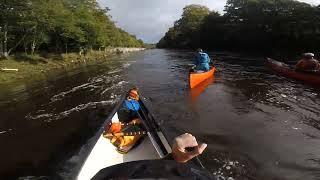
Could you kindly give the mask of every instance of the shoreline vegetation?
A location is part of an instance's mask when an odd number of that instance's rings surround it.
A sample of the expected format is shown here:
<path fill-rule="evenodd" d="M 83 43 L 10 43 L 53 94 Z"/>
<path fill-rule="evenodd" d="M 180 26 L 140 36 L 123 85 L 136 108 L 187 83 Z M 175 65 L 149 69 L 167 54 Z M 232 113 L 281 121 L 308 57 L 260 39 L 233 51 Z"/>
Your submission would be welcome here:
<path fill-rule="evenodd" d="M 37 76 L 53 70 L 87 61 L 100 60 L 106 59 L 114 54 L 132 51 L 150 46 L 134 36 L 117 27 L 109 14 L 110 9 L 107 7 L 101 7 L 96 0 L 48 0 L 44 1 L 34 0 L 11 0 L 0 2 L 1 11 L 0 12 L 0 84 L 11 82 L 21 79 L 25 79 L 32 76 Z"/>
<path fill-rule="evenodd" d="M 136 52 L 145 50 L 145 48 L 111 48 L 104 51 L 90 51 L 84 55 L 84 54 L 75 53 L 61 54 L 28 55 L 24 54 L 17 54 L 7 59 L 0 60 L 0 85 L 17 82 L 21 80 L 26 80 L 32 77 L 36 77 L 40 79 L 45 77 L 47 73 L 53 73 L 58 72 L 65 69 L 70 69 L 78 67 L 81 65 L 85 65 L 89 63 L 95 63 L 101 61 L 106 61 L 119 54 Z"/>
<path fill-rule="evenodd" d="M 249 53 L 261 53 L 271 55 L 285 55 L 291 53 L 291 56 L 300 55 L 305 52 L 313 52 L 320 55 L 319 45 L 320 41 L 320 5 L 312 5 L 294 0 L 227 0 L 223 15 L 216 11 L 212 11 L 205 6 L 193 4 L 185 7 L 182 15 L 167 32 L 163 38 L 157 44 L 157 48 L 182 49 L 195 49 L 200 48 L 211 51 L 225 51 Z"/>

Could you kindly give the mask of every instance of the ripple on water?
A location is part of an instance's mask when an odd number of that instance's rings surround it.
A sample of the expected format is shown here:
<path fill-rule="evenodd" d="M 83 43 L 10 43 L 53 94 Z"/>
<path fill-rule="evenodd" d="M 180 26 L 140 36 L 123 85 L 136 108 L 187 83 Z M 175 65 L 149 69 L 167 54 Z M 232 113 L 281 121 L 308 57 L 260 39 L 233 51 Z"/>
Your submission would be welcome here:
<path fill-rule="evenodd" d="M 3 135 L 8 133 L 14 130 L 12 129 L 8 129 L 6 130 L 2 130 L 0 131 L 0 135 Z"/>
<path fill-rule="evenodd" d="M 102 106 L 111 105 L 115 104 L 119 99 L 119 97 L 115 95 L 113 95 L 111 96 L 112 100 L 96 102 L 90 102 L 85 104 L 81 104 L 75 107 L 65 111 L 58 113 L 51 113 L 37 114 L 43 112 L 42 110 L 38 111 L 34 114 L 31 113 L 26 116 L 25 118 L 28 120 L 39 120 L 43 122 L 47 122 L 47 123 L 61 119 L 67 117 L 72 113 L 95 108 L 98 106 Z"/>
<path fill-rule="evenodd" d="M 127 67 L 131 66 L 131 63 L 125 63 L 121 66 L 124 68 L 129 68 Z"/>
<path fill-rule="evenodd" d="M 67 96 L 72 96 L 72 94 L 78 91 L 86 91 L 93 92 L 93 91 L 97 93 L 101 92 L 100 95 L 104 94 L 109 91 L 122 86 L 128 82 L 119 79 L 123 78 L 121 76 L 116 74 L 117 73 L 121 71 L 122 70 L 116 70 L 111 73 L 113 75 L 109 75 L 110 72 L 105 75 L 101 75 L 97 77 L 91 78 L 88 80 L 89 82 L 74 87 L 69 90 L 61 92 L 58 94 L 54 95 L 51 99 L 51 103 L 58 101 L 64 100 Z M 120 82 L 117 81 L 121 80 L 120 81 Z M 108 86 L 107 87 L 107 88 L 104 87 Z"/>
<path fill-rule="evenodd" d="M 3 134 L 7 133 L 7 131 L 0 131 L 0 135 Z"/>
<path fill-rule="evenodd" d="M 111 91 L 118 88 L 122 87 L 127 84 L 129 83 L 126 81 L 121 81 L 119 82 L 115 84 L 114 84 L 110 87 L 105 88 L 100 94 L 103 95 L 110 91 Z"/>
<path fill-rule="evenodd" d="M 73 87 L 71 90 L 62 92 L 56 95 L 55 95 L 51 98 L 51 102 L 55 102 L 61 100 L 67 95 L 72 93 L 81 89 L 86 89 L 90 87 L 90 85 L 89 87 L 90 83 L 87 83 L 83 84 L 79 86 Z"/>

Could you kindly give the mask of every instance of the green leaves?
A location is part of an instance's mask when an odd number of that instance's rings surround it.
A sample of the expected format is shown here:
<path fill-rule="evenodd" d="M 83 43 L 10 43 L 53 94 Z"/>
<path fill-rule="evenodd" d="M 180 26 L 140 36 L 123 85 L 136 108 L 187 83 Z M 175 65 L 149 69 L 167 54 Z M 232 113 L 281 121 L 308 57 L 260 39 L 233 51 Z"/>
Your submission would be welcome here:
<path fill-rule="evenodd" d="M 84 47 L 98 49 L 102 47 L 115 46 L 143 46 L 143 43 L 124 31 L 116 27 L 108 14 L 109 8 L 103 9 L 99 7 L 96 0 L 12 0 L 0 0 L 0 47 L 8 47 L 3 45 L 5 42 L 12 51 L 27 51 L 32 53 L 36 50 L 52 51 L 58 53 L 70 51 L 79 51 L 80 47 Z M 4 42 L 4 29 L 6 29 L 6 38 L 8 41 Z"/>
<path fill-rule="evenodd" d="M 158 47 L 165 47 L 169 46 L 176 48 L 180 47 L 193 48 L 197 47 L 199 43 L 197 42 L 200 36 L 200 30 L 202 23 L 203 25 L 204 20 L 209 14 L 210 12 L 208 8 L 204 6 L 198 5 L 189 5 L 184 8 L 183 11 L 182 17 L 174 23 L 174 27 L 169 29 L 164 38 L 162 38 L 158 44 Z M 166 44 L 169 43 L 171 44 Z"/>
<path fill-rule="evenodd" d="M 318 45 L 320 41 L 320 6 L 315 7 L 308 4 L 292 0 L 228 0 L 225 7 L 225 14 L 221 15 L 216 12 L 209 12 L 203 7 L 195 5 L 185 7 L 182 16 L 158 43 L 158 47 L 187 48 L 193 48 L 200 47 L 210 49 L 232 50 L 243 51 L 261 51 L 265 52 L 280 51 L 297 51 L 297 53 L 305 51 L 318 51 Z"/>

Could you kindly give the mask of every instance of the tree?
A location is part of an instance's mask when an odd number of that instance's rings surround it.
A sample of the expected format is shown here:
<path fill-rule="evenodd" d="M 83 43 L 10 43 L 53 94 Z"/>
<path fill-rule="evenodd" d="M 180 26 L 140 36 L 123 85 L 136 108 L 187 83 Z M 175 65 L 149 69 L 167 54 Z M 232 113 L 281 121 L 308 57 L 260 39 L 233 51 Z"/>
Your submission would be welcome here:
<path fill-rule="evenodd" d="M 174 23 L 174 27 L 170 29 L 169 30 L 165 37 L 160 41 L 159 46 L 161 46 L 165 45 L 166 40 L 170 40 L 174 41 L 172 43 L 175 48 L 180 48 L 184 47 L 191 48 L 198 47 L 199 43 L 198 40 L 200 36 L 199 31 L 200 33 L 200 27 L 202 24 L 205 17 L 209 15 L 210 12 L 208 8 L 204 6 L 196 5 L 189 5 L 184 8 L 183 11 L 182 17 Z"/>
<path fill-rule="evenodd" d="M 0 52 L 0 56 L 4 56 L 7 58 L 14 49 L 19 46 L 19 45 L 23 40 L 29 32 L 32 27 L 23 26 L 24 24 L 23 25 L 24 18 L 26 18 L 30 12 L 30 8 L 31 2 L 27 0 L 26 1 L 14 0 L 0 0 L 0 41 L 2 52 Z"/>
<path fill-rule="evenodd" d="M 182 16 L 158 43 L 157 47 L 183 48 L 198 47 L 202 47 L 210 49 L 222 49 L 227 50 L 264 52 L 269 53 L 275 51 L 295 51 L 298 53 L 305 51 L 317 51 L 320 37 L 320 14 L 319 7 L 312 6 L 308 4 L 292 0 L 228 0 L 225 7 L 225 14 L 221 15 L 214 11 L 209 14 L 198 17 L 202 21 L 194 21 L 191 19 L 198 19 L 191 15 L 199 13 L 190 13 L 190 7 L 186 7 Z"/>
<path fill-rule="evenodd" d="M 133 36 L 122 30 L 116 27 L 108 14 L 109 8 L 100 8 L 96 0 L 27 0 L 23 1 L 17 0 L 0 0 L 0 56 L 4 56 L 8 57 L 11 53 L 23 51 L 27 53 L 33 54 L 37 51 L 46 51 L 58 53 L 73 51 L 78 51 L 83 47 L 91 49 L 99 49 L 110 46 L 125 46 L 140 47 L 144 44 Z"/>

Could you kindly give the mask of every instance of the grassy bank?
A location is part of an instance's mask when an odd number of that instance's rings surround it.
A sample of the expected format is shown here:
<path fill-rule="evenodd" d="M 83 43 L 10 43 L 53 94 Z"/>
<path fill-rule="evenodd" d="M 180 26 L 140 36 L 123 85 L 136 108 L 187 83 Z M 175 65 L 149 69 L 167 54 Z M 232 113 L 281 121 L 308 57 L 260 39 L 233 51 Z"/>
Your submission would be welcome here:
<path fill-rule="evenodd" d="M 77 65 L 95 61 L 100 61 L 107 60 L 116 53 L 107 52 L 92 51 L 85 56 L 81 56 L 75 53 L 63 54 L 59 55 L 55 54 L 35 55 L 32 56 L 23 54 L 10 57 L 9 59 L 0 59 L 0 84 L 12 83 L 17 81 L 30 79 L 31 77 L 40 79 L 46 76 L 46 73 L 57 71 L 62 69 L 69 68 L 73 67 Z M 18 71 L 9 71 L 1 70 L 5 68 L 10 69 L 18 69 Z"/>

